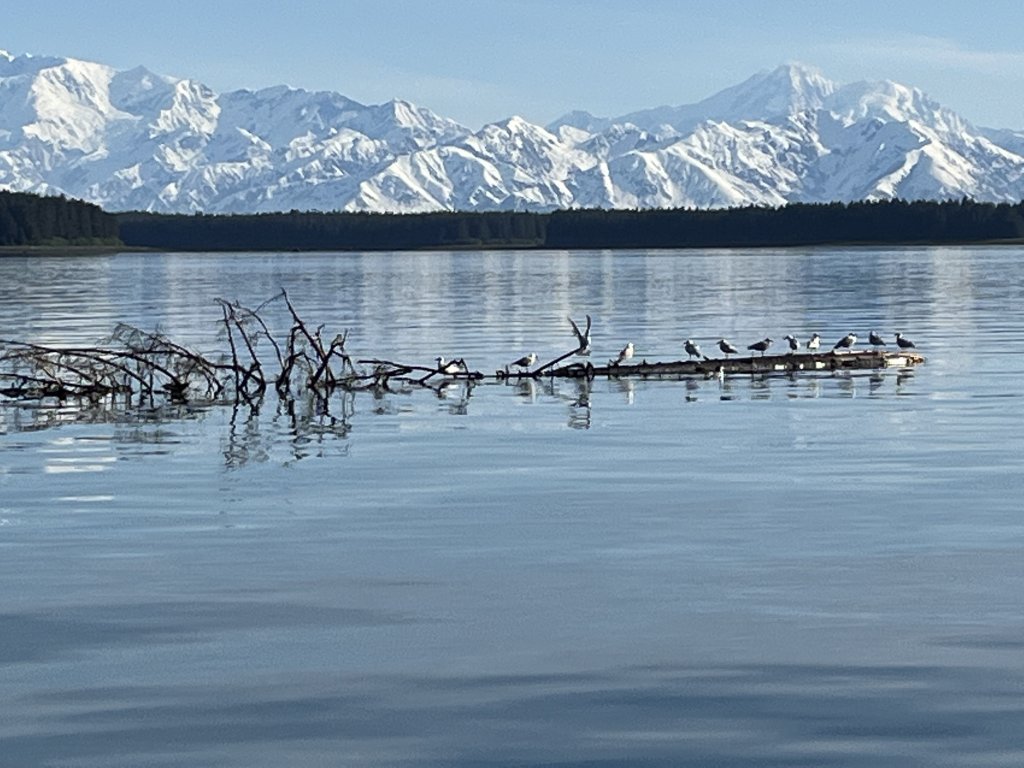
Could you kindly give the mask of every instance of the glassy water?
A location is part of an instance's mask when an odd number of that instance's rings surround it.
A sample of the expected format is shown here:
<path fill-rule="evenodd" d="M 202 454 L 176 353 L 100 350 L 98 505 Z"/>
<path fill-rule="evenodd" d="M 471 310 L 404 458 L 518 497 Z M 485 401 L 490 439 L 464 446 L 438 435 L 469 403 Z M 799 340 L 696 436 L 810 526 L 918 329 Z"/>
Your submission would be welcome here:
<path fill-rule="evenodd" d="M 124 321 L 209 352 L 222 348 L 215 296 L 255 306 L 284 287 L 305 319 L 332 335 L 348 328 L 350 353 L 428 365 L 440 354 L 489 373 L 530 350 L 546 361 L 573 347 L 566 315 L 594 317 L 594 360 L 608 359 L 630 339 L 640 359 L 679 359 L 687 336 L 710 348 L 723 335 L 742 347 L 760 338 L 904 331 L 928 360 L 915 370 L 716 380 L 544 382 L 334 396 L 325 408 L 300 403 L 292 414 L 269 399 L 261 409 L 185 406 L 127 413 L 0 405 L 0 754 L 13 766 L 408 766 L 501 765 L 1014 766 L 1024 764 L 1024 411 L 1022 407 L 1024 260 L 1016 248 L 926 248 L 712 252 L 146 255 L 87 258 L 0 259 L 0 338 L 57 344 L 94 343 Z M 271 304 L 266 315 L 278 329 L 288 324 L 282 306 Z"/>

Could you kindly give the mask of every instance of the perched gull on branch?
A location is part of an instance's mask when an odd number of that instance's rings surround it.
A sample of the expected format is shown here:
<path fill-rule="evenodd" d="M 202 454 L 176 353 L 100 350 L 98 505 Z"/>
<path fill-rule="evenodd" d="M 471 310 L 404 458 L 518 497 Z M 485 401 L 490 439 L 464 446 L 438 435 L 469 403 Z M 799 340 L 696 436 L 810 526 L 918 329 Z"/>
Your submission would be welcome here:
<path fill-rule="evenodd" d="M 833 350 L 844 348 L 848 349 L 857 343 L 857 334 L 852 332 L 842 338 L 834 345 Z"/>
<path fill-rule="evenodd" d="M 690 339 L 687 339 L 684 343 L 684 349 L 688 355 L 688 359 L 690 357 L 702 358 L 702 354 L 699 346 Z"/>
<path fill-rule="evenodd" d="M 910 340 L 904 337 L 901 333 L 897 332 L 895 336 L 897 346 L 902 349 L 916 348 L 915 344 Z"/>
<path fill-rule="evenodd" d="M 731 344 L 730 342 L 723 338 L 717 341 L 718 349 L 728 357 L 729 354 L 734 353 L 738 353 L 738 349 Z"/>
<path fill-rule="evenodd" d="M 820 338 L 819 334 L 815 332 L 811 337 L 806 343 L 806 347 L 809 351 L 813 352 L 817 351 L 820 347 Z"/>
<path fill-rule="evenodd" d="M 537 360 L 537 355 L 532 352 L 522 357 L 510 364 L 511 366 L 515 366 L 526 369 L 530 368 Z"/>
<path fill-rule="evenodd" d="M 459 373 L 463 368 L 463 364 L 458 360 L 446 361 L 443 356 L 436 357 L 437 369 L 440 373 L 447 375 L 453 375 Z"/>
<path fill-rule="evenodd" d="M 767 337 L 748 346 L 747 349 L 753 351 L 760 351 L 762 357 L 773 342 L 773 339 Z"/>
<path fill-rule="evenodd" d="M 788 342 L 791 353 L 800 350 L 800 342 L 791 334 L 784 337 L 784 339 Z"/>
<path fill-rule="evenodd" d="M 886 343 L 883 338 L 874 331 L 870 331 L 868 338 L 870 344 L 876 347 L 882 346 L 886 346 Z"/>
<path fill-rule="evenodd" d="M 618 354 L 617 359 L 610 361 L 610 365 L 618 366 L 627 360 L 633 357 L 635 349 L 633 342 L 629 341 Z"/>

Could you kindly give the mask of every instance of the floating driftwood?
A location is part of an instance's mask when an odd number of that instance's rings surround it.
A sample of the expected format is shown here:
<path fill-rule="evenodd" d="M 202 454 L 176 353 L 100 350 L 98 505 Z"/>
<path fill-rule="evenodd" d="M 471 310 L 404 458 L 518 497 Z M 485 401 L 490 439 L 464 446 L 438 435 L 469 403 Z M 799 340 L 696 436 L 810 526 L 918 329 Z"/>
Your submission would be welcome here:
<path fill-rule="evenodd" d="M 0 340 L 0 397 L 16 400 L 72 400 L 126 407 L 153 403 L 158 399 L 181 403 L 198 400 L 257 404 L 270 388 L 286 403 L 301 395 L 324 399 L 336 391 L 394 391 L 393 387 L 441 390 L 454 381 L 525 381 L 543 378 L 647 378 L 722 377 L 739 374 L 762 374 L 909 367 L 922 363 L 924 358 L 912 350 L 849 350 L 662 362 L 632 361 L 633 344 L 627 344 L 616 360 L 598 366 L 589 361 L 591 321 L 588 315 L 585 332 L 569 319 L 578 346 L 534 368 L 537 356 L 531 353 L 489 376 L 471 369 L 463 359 L 435 358 L 437 365 L 427 366 L 371 357 L 354 360 L 346 350 L 347 332 L 336 334 L 329 343 L 324 340 L 322 326 L 311 328 L 302 319 L 284 290 L 254 309 L 217 298 L 227 349 L 213 358 L 175 343 L 160 332 L 148 332 L 123 325 L 102 345 L 66 347 Z M 283 302 L 292 323 L 283 338 L 276 338 L 260 314 L 269 303 Z M 261 347 L 272 352 L 261 357 Z"/>
<path fill-rule="evenodd" d="M 916 352 L 876 350 L 872 349 L 837 352 L 813 353 L 793 353 L 780 355 L 659 362 L 640 361 L 636 363 L 598 365 L 577 362 L 543 371 L 502 374 L 507 377 L 544 375 L 567 378 L 625 377 L 668 378 L 691 376 L 712 376 L 744 374 L 789 373 L 804 371 L 827 371 L 900 367 L 910 367 L 924 362 L 924 357 Z"/>

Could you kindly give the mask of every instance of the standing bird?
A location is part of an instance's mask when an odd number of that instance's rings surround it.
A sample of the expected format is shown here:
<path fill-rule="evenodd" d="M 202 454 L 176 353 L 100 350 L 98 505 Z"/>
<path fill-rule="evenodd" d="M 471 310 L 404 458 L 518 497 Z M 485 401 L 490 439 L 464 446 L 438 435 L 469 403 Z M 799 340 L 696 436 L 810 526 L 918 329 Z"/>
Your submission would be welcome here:
<path fill-rule="evenodd" d="M 767 350 L 773 342 L 773 339 L 767 337 L 762 340 L 747 346 L 747 349 L 753 351 L 759 351 L 763 357 Z"/>
<path fill-rule="evenodd" d="M 820 347 L 820 338 L 819 334 L 815 332 L 811 337 L 806 343 L 806 348 L 812 352 L 816 352 Z"/>
<path fill-rule="evenodd" d="M 717 341 L 718 348 L 726 355 L 727 359 L 730 353 L 738 353 L 738 349 L 736 348 L 729 342 L 723 338 Z"/>
<path fill-rule="evenodd" d="M 886 346 L 886 343 L 882 337 L 878 335 L 874 330 L 869 333 L 868 339 L 870 344 L 876 347 L 882 346 Z"/>
<path fill-rule="evenodd" d="M 688 353 L 688 358 L 691 357 L 701 358 L 702 354 L 699 346 L 690 339 L 687 339 L 684 343 L 684 350 Z"/>
<path fill-rule="evenodd" d="M 800 349 L 800 342 L 792 335 L 788 335 L 783 338 L 789 343 L 790 352 L 794 353 Z"/>
<path fill-rule="evenodd" d="M 510 364 L 512 366 L 517 366 L 521 368 L 528 369 L 537 361 L 537 355 L 532 352 L 522 357 Z"/>
<path fill-rule="evenodd" d="M 635 350 L 633 342 L 629 341 L 619 353 L 616 359 L 610 362 L 611 365 L 617 366 L 627 360 L 632 358 Z"/>
<path fill-rule="evenodd" d="M 901 349 L 905 349 L 916 348 L 915 344 L 910 340 L 904 337 L 898 331 L 895 336 L 897 346 Z"/>
<path fill-rule="evenodd" d="M 586 330 L 582 332 L 570 316 L 568 319 L 571 325 L 578 344 L 578 348 L 575 354 L 585 356 L 590 354 L 591 341 L 590 337 L 591 327 L 591 317 L 588 313 L 586 316 Z"/>
<path fill-rule="evenodd" d="M 841 348 L 851 348 L 857 341 L 857 335 L 851 332 L 842 338 L 834 345 L 833 350 L 837 350 Z"/>

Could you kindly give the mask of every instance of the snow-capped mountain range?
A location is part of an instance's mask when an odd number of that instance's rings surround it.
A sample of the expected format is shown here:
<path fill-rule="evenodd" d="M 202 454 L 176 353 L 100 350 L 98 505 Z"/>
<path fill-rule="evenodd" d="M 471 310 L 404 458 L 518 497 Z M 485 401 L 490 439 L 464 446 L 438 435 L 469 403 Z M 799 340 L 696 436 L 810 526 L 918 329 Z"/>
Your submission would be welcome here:
<path fill-rule="evenodd" d="M 155 74 L 142 67 L 121 72 L 103 64 L 57 57 L 15 56 L 0 50 L 0 188 L 70 196 L 94 202 L 107 209 L 170 212 L 259 212 L 291 209 L 408 212 L 444 210 L 546 210 L 575 207 L 633 208 L 708 207 L 901 198 L 1019 201 L 1024 197 L 1024 132 L 980 128 L 911 87 L 891 82 L 836 84 L 813 69 L 793 63 L 762 73 L 695 104 L 651 109 L 608 119 L 574 111 L 543 128 L 516 116 L 475 131 L 404 100 L 366 106 L 333 92 L 312 92 L 283 86 L 218 94 L 200 82 Z"/>

